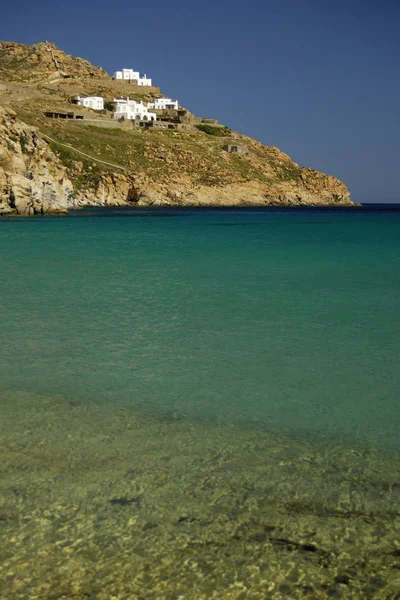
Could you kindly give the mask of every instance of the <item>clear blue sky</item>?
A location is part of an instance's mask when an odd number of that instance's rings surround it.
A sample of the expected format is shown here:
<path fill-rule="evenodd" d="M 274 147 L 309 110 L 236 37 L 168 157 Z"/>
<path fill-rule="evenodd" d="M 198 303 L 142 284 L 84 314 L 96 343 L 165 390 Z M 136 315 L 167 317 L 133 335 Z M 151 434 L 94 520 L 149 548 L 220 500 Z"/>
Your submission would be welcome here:
<path fill-rule="evenodd" d="M 42 0 L 38 2 L 23 0 L 3 7 L 0 25 L 0 39 L 30 44 L 48 39 L 68 53 L 85 58 L 111 72 L 124 66 L 147 72 L 166 95 L 172 96 L 197 115 L 217 118 L 221 122 L 266 144 L 278 146 L 302 166 L 310 166 L 341 178 L 349 187 L 355 201 L 400 202 L 400 76 L 400 2 L 395 0 L 365 1 L 343 0 L 205 0 L 201 2 L 153 0 L 148 3 L 131 1 L 76 1 Z"/>

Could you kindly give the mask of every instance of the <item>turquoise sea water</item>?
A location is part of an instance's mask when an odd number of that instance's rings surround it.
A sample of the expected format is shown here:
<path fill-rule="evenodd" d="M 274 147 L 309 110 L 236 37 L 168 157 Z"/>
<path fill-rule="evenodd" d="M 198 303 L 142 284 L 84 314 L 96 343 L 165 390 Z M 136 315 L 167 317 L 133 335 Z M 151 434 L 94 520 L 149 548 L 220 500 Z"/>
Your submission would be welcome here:
<path fill-rule="evenodd" d="M 4 219 L 0 222 L 1 254 L 0 387 L 43 394 L 61 394 L 81 402 L 108 403 L 175 420 L 206 421 L 237 427 L 242 425 L 307 438 L 348 442 L 387 450 L 400 449 L 399 370 L 400 342 L 400 212 L 358 210 L 129 210 L 90 211 L 61 218 Z"/>
<path fill-rule="evenodd" d="M 0 220 L 0 600 L 325 600 L 330 597 L 357 600 L 392 600 L 400 596 L 400 415 L 399 406 L 400 210 L 115 210 L 91 210 L 63 217 Z"/>

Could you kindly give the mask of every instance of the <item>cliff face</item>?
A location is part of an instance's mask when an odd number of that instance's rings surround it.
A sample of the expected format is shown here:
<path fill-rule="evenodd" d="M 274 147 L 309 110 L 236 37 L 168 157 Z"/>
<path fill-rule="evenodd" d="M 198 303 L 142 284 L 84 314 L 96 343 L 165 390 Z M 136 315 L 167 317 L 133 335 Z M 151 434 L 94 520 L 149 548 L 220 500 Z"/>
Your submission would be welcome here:
<path fill-rule="evenodd" d="M 0 42 L 0 77 L 4 81 L 0 85 L 0 214 L 45 214 L 90 205 L 177 205 L 181 206 L 212 205 L 221 206 L 248 205 L 267 206 L 352 205 L 347 187 L 339 180 L 311 169 L 301 168 L 277 148 L 268 146 L 225 128 L 211 134 L 191 127 L 183 131 L 168 131 L 115 128 L 111 113 L 104 116 L 79 107 L 85 120 L 55 120 L 44 117 L 46 111 L 69 112 L 75 108 L 69 103 L 72 89 L 79 85 L 80 93 L 103 94 L 106 101 L 117 95 L 132 95 L 135 87 L 126 84 L 127 89 L 121 91 L 121 82 L 113 89 L 114 84 L 104 71 L 81 59 L 72 58 L 47 42 L 30 46 Z M 247 154 L 231 154 L 223 149 L 228 144 L 246 146 Z M 55 81 L 50 78 L 56 71 L 59 76 Z"/>
<path fill-rule="evenodd" d="M 61 212 L 67 212 L 68 207 L 73 204 L 74 196 L 73 185 L 66 175 L 66 169 L 38 134 L 36 129 L 28 126 L 17 119 L 14 110 L 0 108 L 0 215 L 14 214 L 27 215 Z"/>

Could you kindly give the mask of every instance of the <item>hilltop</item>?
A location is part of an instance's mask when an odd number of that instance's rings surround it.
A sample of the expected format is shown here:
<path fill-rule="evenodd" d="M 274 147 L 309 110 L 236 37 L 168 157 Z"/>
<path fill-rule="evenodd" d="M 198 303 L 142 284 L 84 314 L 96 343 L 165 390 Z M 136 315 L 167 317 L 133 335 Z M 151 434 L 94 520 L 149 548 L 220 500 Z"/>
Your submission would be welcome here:
<path fill-rule="evenodd" d="M 157 124 L 141 123 L 146 127 L 135 127 L 133 122 L 117 122 L 111 110 L 111 103 L 115 97 L 128 97 L 145 104 L 163 96 L 155 86 L 141 87 L 130 82 L 115 80 L 102 69 L 81 58 L 75 58 L 64 53 L 53 44 L 43 42 L 30 46 L 0 41 L 0 214 L 26 214 L 65 212 L 70 208 L 91 205 L 307 205 L 352 205 L 347 187 L 337 179 L 309 168 L 302 168 L 276 147 L 266 146 L 209 119 L 200 119 L 182 107 L 177 111 L 160 111 Z M 100 112 L 72 104 L 76 96 L 100 96 L 104 98 L 106 110 Z M 68 114 L 74 118 L 48 118 Z"/>
<path fill-rule="evenodd" d="M 13 42 L 0 42 L 0 80 L 14 82 L 30 82 L 42 80 L 46 78 L 50 78 L 55 74 L 59 74 L 72 77 L 88 77 L 101 78 L 109 76 L 102 68 L 94 66 L 88 61 L 78 57 L 73 57 L 65 53 L 59 49 L 53 44 L 45 41 L 29 46 Z"/>

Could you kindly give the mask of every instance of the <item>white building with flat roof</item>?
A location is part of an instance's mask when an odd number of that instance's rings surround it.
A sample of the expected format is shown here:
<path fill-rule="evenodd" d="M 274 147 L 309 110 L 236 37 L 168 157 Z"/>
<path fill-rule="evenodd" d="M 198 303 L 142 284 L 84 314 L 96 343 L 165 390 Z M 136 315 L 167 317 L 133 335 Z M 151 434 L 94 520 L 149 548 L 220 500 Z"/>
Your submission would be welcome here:
<path fill-rule="evenodd" d="M 98 97 L 94 96 L 90 97 L 83 97 L 77 96 L 75 100 L 78 105 L 82 106 L 96 110 L 103 110 L 104 108 L 104 101 L 103 97 Z"/>
<path fill-rule="evenodd" d="M 155 102 L 149 103 L 147 104 L 148 108 L 151 108 L 161 110 L 166 110 L 170 109 L 174 110 L 178 110 L 179 106 L 179 104 L 177 100 L 176 101 L 172 101 L 172 99 L 168 98 L 159 98 L 154 101 Z"/>
<path fill-rule="evenodd" d="M 140 120 L 149 121 L 154 120 L 158 119 L 155 113 L 149 112 L 148 107 L 143 104 L 143 102 L 137 102 L 128 97 L 125 99 L 114 99 L 113 103 L 115 106 L 114 118 L 119 119 L 123 118 L 127 120 Z"/>
<path fill-rule="evenodd" d="M 127 69 L 125 68 L 120 71 L 116 71 L 113 76 L 114 80 L 136 81 L 137 85 L 146 86 L 152 86 L 152 82 L 151 78 L 148 78 L 146 74 L 135 71 L 132 69 Z"/>

